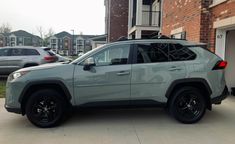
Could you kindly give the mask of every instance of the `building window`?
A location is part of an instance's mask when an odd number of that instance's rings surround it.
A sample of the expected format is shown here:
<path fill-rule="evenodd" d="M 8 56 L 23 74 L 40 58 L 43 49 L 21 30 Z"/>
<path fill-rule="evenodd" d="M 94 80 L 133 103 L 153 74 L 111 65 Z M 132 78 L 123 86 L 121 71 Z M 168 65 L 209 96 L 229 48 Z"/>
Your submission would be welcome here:
<path fill-rule="evenodd" d="M 226 1 L 224 0 L 213 0 L 213 4 L 215 4 L 220 3 Z"/>
<path fill-rule="evenodd" d="M 82 40 L 77 40 L 77 45 L 81 45 L 80 46 L 84 45 L 84 41 Z"/>
<path fill-rule="evenodd" d="M 51 39 L 51 43 L 56 43 L 56 39 Z"/>

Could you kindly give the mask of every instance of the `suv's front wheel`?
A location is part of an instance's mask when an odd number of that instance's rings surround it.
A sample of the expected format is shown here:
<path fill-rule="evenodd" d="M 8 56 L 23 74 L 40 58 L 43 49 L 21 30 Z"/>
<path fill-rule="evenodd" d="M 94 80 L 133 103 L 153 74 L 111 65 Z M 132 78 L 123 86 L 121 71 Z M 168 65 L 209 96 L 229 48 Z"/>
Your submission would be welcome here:
<path fill-rule="evenodd" d="M 66 103 L 61 94 L 54 90 L 50 89 L 45 89 L 37 91 L 31 95 L 26 105 L 26 114 L 29 120 L 35 125 L 39 127 L 46 128 L 55 126 L 59 124 L 62 120 L 65 112 L 66 104 Z"/>
<path fill-rule="evenodd" d="M 180 122 L 188 124 L 195 123 L 201 119 L 204 115 L 206 110 L 206 105 L 205 100 L 199 89 L 192 87 L 184 87 L 180 89 L 173 94 L 171 100 L 170 98 L 169 107 L 170 113 Z"/>

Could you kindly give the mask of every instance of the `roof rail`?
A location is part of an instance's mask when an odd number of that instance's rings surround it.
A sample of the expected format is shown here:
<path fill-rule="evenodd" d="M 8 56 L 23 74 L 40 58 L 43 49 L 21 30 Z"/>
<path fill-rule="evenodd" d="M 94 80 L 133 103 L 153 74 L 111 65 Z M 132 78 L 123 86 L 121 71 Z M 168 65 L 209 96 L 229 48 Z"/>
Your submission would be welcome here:
<path fill-rule="evenodd" d="M 171 38 L 165 35 L 155 35 L 157 36 L 153 36 L 149 38 L 140 39 L 142 38 L 138 39 L 128 39 L 128 38 L 124 36 L 120 37 L 117 41 L 125 41 L 138 40 L 142 40 L 155 39 L 159 39 L 174 40 L 187 40 L 185 39 Z"/>

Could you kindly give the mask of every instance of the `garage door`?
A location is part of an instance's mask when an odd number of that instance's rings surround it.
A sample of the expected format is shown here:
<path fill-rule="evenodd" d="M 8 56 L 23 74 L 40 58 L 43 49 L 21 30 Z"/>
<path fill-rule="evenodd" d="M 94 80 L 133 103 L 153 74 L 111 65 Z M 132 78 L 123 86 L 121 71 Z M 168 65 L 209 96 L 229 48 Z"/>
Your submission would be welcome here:
<path fill-rule="evenodd" d="M 225 75 L 227 84 L 229 88 L 234 87 L 235 87 L 235 30 L 231 30 L 233 31 L 228 31 L 227 35 L 226 44 L 226 51 L 225 58 L 228 62 L 228 67 L 226 68 Z"/>

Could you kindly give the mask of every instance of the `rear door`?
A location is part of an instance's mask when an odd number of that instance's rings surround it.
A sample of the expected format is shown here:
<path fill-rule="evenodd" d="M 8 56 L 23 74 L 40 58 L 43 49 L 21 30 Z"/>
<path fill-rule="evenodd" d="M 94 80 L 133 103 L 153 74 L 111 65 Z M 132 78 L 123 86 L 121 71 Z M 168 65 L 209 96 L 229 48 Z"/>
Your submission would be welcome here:
<path fill-rule="evenodd" d="M 3 48 L 1 49 L 0 50 L 0 74 L 9 74 L 10 73 L 8 65 L 8 61 L 9 49 L 7 48 Z"/>
<path fill-rule="evenodd" d="M 134 56 L 135 58 L 135 62 L 132 66 L 131 90 L 131 100 L 154 100 L 160 102 L 166 102 L 167 100 L 165 96 L 166 91 L 169 86 L 174 80 L 179 79 L 185 78 L 186 74 L 185 64 L 177 58 L 177 45 L 170 45 L 166 43 L 147 43 L 143 44 L 135 44 L 135 52 Z"/>
<path fill-rule="evenodd" d="M 23 49 L 17 48 L 11 48 L 9 51 L 9 57 L 7 58 L 8 62 L 8 66 L 10 71 L 13 72 L 21 68 L 22 66 L 22 61 L 23 63 L 24 59 L 28 58 L 23 54 Z"/>

